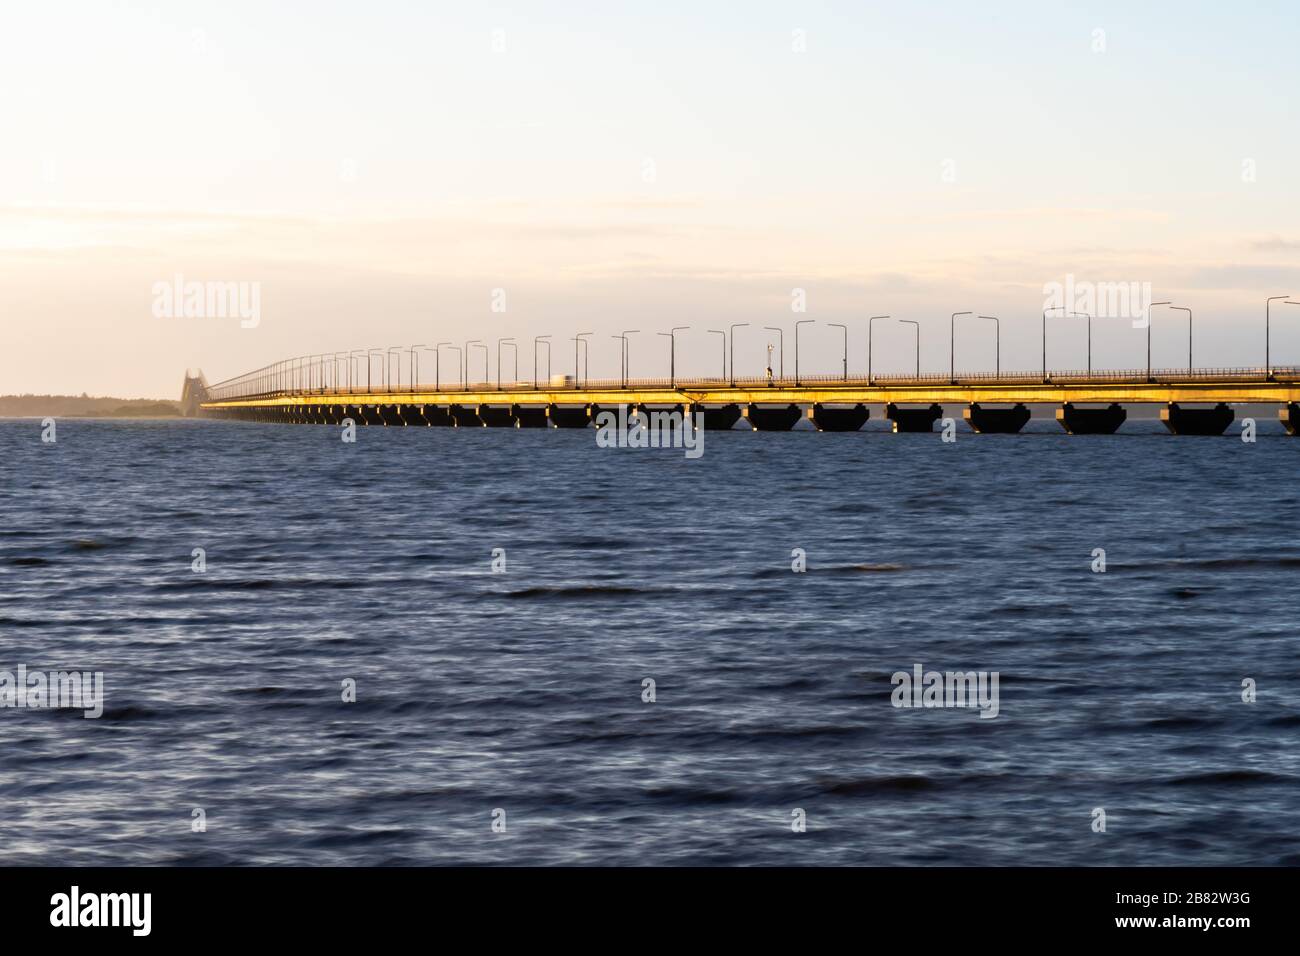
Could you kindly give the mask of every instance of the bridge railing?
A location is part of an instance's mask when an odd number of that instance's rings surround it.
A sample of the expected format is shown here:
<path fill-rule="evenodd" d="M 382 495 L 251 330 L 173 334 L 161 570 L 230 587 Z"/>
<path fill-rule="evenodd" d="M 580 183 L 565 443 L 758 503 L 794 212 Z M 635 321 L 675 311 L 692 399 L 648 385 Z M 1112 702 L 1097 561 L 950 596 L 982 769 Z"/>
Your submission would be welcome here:
<path fill-rule="evenodd" d="M 920 375 L 887 374 L 842 376 L 825 374 L 776 377 L 757 376 L 606 379 L 567 378 L 563 385 L 539 381 L 500 382 L 375 384 L 367 388 L 347 384 L 345 375 L 337 385 L 329 366 L 297 369 L 287 374 L 283 368 L 270 366 L 209 386 L 207 401 L 310 395 L 369 396 L 378 394 L 453 393 L 480 393 L 497 391 L 551 393 L 574 391 L 716 390 L 733 387 L 748 390 L 771 388 L 910 387 L 1055 384 L 1060 385 L 1188 384 L 1262 382 L 1300 383 L 1300 367 L 1233 367 L 1193 369 L 1049 370 L 1045 377 L 1041 370 L 992 373 L 928 373 Z"/>

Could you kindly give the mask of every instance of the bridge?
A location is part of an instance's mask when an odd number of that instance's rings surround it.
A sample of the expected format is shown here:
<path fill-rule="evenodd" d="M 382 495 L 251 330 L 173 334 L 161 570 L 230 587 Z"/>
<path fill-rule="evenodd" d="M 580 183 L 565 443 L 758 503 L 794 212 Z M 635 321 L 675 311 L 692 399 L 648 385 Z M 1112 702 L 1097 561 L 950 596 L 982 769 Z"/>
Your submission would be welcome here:
<path fill-rule="evenodd" d="M 208 386 L 200 374 L 187 376 L 184 393 L 188 406 L 200 417 L 293 424 L 339 424 L 348 418 L 359 425 L 476 427 L 588 427 L 600 412 L 623 406 L 649 411 L 701 412 L 706 429 L 728 429 L 743 419 L 752 430 L 788 430 L 805 415 L 819 431 L 857 431 L 870 419 L 869 405 L 883 406 L 895 432 L 932 431 L 945 406 L 963 405 L 962 416 L 976 433 L 1017 433 L 1030 418 L 1029 403 L 1055 404 L 1057 421 L 1070 434 L 1113 434 L 1127 418 L 1126 404 L 1160 405 L 1160 418 L 1172 434 L 1222 435 L 1235 418 L 1234 403 L 1277 404 L 1279 418 L 1291 436 L 1300 432 L 1300 367 L 1019 372 L 990 374 L 683 378 L 590 380 L 564 375 L 528 382 L 424 383 L 413 361 L 409 383 L 353 384 L 353 370 L 326 357 L 312 365 L 280 363 Z"/>

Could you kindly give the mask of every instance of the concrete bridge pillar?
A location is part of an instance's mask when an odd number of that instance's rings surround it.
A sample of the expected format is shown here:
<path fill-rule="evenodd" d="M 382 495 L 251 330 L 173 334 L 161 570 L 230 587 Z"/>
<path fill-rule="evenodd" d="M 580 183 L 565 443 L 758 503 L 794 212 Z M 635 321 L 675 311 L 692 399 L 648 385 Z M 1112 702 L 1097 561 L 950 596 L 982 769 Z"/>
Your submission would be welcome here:
<path fill-rule="evenodd" d="M 892 421 L 894 433 L 909 433 L 932 432 L 934 423 L 942 416 L 942 407 L 936 403 L 924 408 L 903 408 L 893 403 L 889 403 L 886 407 L 886 417 Z"/>
<path fill-rule="evenodd" d="M 427 426 L 455 427 L 456 422 L 447 410 L 435 405 L 422 405 L 420 408 L 423 421 Z"/>
<path fill-rule="evenodd" d="M 548 410 L 546 406 L 530 406 L 512 405 L 511 412 L 518 428 L 545 428 L 549 427 L 547 414 Z"/>
<path fill-rule="evenodd" d="M 1209 436 L 1222 435 L 1235 418 L 1235 413 L 1226 403 L 1220 403 L 1212 408 L 1185 408 L 1173 402 L 1160 410 L 1160 420 L 1173 435 L 1192 435 Z"/>
<path fill-rule="evenodd" d="M 1009 409 L 986 408 L 977 403 L 973 403 L 963 410 L 963 417 L 975 433 L 988 433 L 1011 434 L 1018 433 L 1030 419 L 1030 410 L 1019 402 Z"/>
<path fill-rule="evenodd" d="M 588 406 L 563 406 L 552 404 L 546 407 L 546 416 L 549 422 L 559 428 L 587 428 L 590 423 L 590 416 Z"/>
<path fill-rule="evenodd" d="M 513 406 L 508 405 L 502 406 L 478 405 L 476 409 L 477 416 L 483 425 L 489 427 L 515 427 L 516 422 L 513 412 Z"/>
<path fill-rule="evenodd" d="M 426 422 L 419 405 L 407 403 L 402 403 L 394 406 L 395 410 L 403 425 L 408 426 L 425 426 Z"/>
<path fill-rule="evenodd" d="M 483 422 L 479 419 L 476 408 L 467 407 L 457 404 L 451 404 L 448 409 L 449 414 L 458 427 L 483 427 Z"/>
<path fill-rule="evenodd" d="M 786 406 L 760 405 L 749 403 L 743 410 L 744 416 L 754 431 L 789 431 L 802 416 L 799 406 L 793 403 Z"/>
<path fill-rule="evenodd" d="M 383 405 L 375 406 L 379 418 L 384 426 L 403 426 L 405 424 L 398 406 L 389 404 L 390 405 Z"/>
<path fill-rule="evenodd" d="M 1068 402 L 1056 410 L 1056 420 L 1067 433 L 1072 435 L 1093 434 L 1114 434 L 1126 420 L 1127 412 L 1122 406 L 1114 403 L 1105 408 L 1080 408 Z"/>
<path fill-rule="evenodd" d="M 733 403 L 713 408 L 697 404 L 690 407 L 693 422 L 695 413 L 702 413 L 703 427 L 707 430 L 731 430 L 741 417 L 741 409 L 738 404 Z"/>
<path fill-rule="evenodd" d="M 1286 430 L 1288 435 L 1295 436 L 1300 432 L 1300 406 L 1295 403 L 1289 403 L 1278 410 L 1278 416 Z"/>
<path fill-rule="evenodd" d="M 849 432 L 860 430 L 869 418 L 870 412 L 864 404 L 860 403 L 850 408 L 835 408 L 816 403 L 808 409 L 808 416 L 818 431 Z"/>

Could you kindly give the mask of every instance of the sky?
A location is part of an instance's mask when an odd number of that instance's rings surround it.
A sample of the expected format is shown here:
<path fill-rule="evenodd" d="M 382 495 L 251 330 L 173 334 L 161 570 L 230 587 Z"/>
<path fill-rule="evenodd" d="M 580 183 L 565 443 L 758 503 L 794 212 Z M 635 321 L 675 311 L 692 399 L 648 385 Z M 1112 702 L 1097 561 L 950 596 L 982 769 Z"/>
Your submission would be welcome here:
<path fill-rule="evenodd" d="M 553 371 L 573 371 L 572 334 L 591 330 L 590 374 L 619 375 L 619 331 L 628 330 L 631 375 L 667 375 L 668 339 L 654 334 L 678 325 L 678 374 L 718 374 L 722 329 L 743 322 L 734 339 L 737 374 L 760 374 L 783 327 L 786 371 L 793 366 L 792 324 L 799 319 L 803 372 L 838 372 L 847 324 L 850 373 L 866 369 L 866 317 L 881 314 L 921 322 L 921 370 L 946 370 L 953 311 L 999 316 L 1002 369 L 1038 368 L 1047 284 L 1125 283 L 1194 310 L 1196 366 L 1261 366 L 1266 296 L 1300 293 L 1300 129 L 1290 109 L 1300 85 L 1294 46 L 1300 15 L 1289 3 L 665 3 L 121 2 L 5 3 L 0 20 L 0 391 L 177 398 L 187 367 L 215 382 L 292 355 L 516 337 L 522 378 L 531 377 L 533 335 L 554 337 Z M 193 316 L 158 298 L 176 279 L 257 289 L 256 323 L 233 313 Z M 1093 367 L 1134 368 L 1145 364 L 1146 334 L 1127 315 L 1097 316 L 1093 324 Z M 915 361 L 913 327 L 885 320 L 874 325 L 874 371 L 908 371 Z M 954 335 L 958 370 L 992 371 L 996 354 L 991 324 L 960 318 Z M 1086 320 L 1057 316 L 1047 328 L 1048 365 L 1074 370 L 1085 366 Z M 1187 364 L 1187 314 L 1156 310 L 1152 333 L 1155 366 Z M 1273 306 L 1273 364 L 1300 364 L 1300 307 Z"/>

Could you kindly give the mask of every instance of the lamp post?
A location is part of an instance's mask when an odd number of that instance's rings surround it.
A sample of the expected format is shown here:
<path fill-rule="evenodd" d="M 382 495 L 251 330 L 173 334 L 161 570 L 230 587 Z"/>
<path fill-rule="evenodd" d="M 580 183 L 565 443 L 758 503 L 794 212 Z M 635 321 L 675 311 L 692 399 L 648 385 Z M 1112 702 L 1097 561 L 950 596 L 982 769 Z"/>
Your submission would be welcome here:
<path fill-rule="evenodd" d="M 978 318 L 984 320 L 992 320 L 995 324 L 995 376 L 1000 378 L 1000 321 L 998 317 L 980 315 Z"/>
<path fill-rule="evenodd" d="M 1059 311 L 1065 313 L 1064 306 L 1049 308 L 1042 313 L 1042 375 L 1044 384 L 1048 382 L 1046 355 L 1046 320 L 1048 312 Z"/>
<path fill-rule="evenodd" d="M 842 374 L 842 380 L 847 381 L 847 334 L 848 330 L 846 324 L 834 323 L 827 323 L 831 327 L 838 327 L 842 329 L 843 333 L 843 351 Z"/>
<path fill-rule="evenodd" d="M 384 349 L 375 347 L 367 350 L 367 391 L 372 391 L 371 380 L 371 373 L 372 357 L 375 352 L 382 353 Z"/>
<path fill-rule="evenodd" d="M 467 340 L 464 345 L 464 349 L 462 356 L 464 365 L 463 380 L 466 388 L 468 388 L 468 379 L 469 363 L 471 359 L 471 351 L 472 347 L 477 345 L 482 346 L 481 340 Z"/>
<path fill-rule="evenodd" d="M 471 346 L 477 344 L 481 344 L 480 340 L 473 340 L 471 341 L 466 341 L 464 345 L 462 355 L 463 367 L 462 381 L 467 387 L 468 383 L 468 364 L 470 360 L 470 356 Z"/>
<path fill-rule="evenodd" d="M 690 327 L 672 327 L 669 332 L 658 332 L 657 334 L 661 336 L 665 336 L 670 338 L 670 387 L 675 387 L 675 331 L 681 331 L 688 330 Z"/>
<path fill-rule="evenodd" d="M 1192 356 L 1193 313 L 1191 308 L 1183 307 L 1171 306 L 1171 310 L 1178 311 L 1184 311 L 1188 314 L 1189 320 L 1188 343 L 1189 356 L 1188 367 L 1189 376 L 1192 372 L 1193 367 Z"/>
<path fill-rule="evenodd" d="M 490 376 L 489 364 L 490 358 L 490 350 L 488 346 L 480 341 L 475 340 L 468 344 L 472 347 L 479 347 L 484 349 L 484 376 L 481 384 L 490 385 L 491 381 Z"/>
<path fill-rule="evenodd" d="M 428 346 L 422 344 L 418 345 L 414 345 L 409 348 L 410 380 L 410 385 L 413 392 L 418 382 L 418 357 L 416 353 L 416 349 L 423 349 Z"/>
<path fill-rule="evenodd" d="M 364 354 L 365 349 L 352 350 L 349 354 L 348 377 L 348 386 L 350 391 L 355 388 L 355 357 L 359 354 Z"/>
<path fill-rule="evenodd" d="M 1170 305 L 1170 301 L 1164 301 L 1160 302 L 1152 303 L 1148 306 L 1147 327 L 1147 382 L 1152 381 L 1151 370 L 1151 336 L 1152 314 L 1154 307 L 1162 305 Z"/>
<path fill-rule="evenodd" d="M 797 388 L 800 384 L 799 359 L 799 327 L 803 324 L 813 323 L 815 320 L 806 320 L 796 320 L 795 325 L 795 384 Z"/>
<path fill-rule="evenodd" d="M 723 330 L 708 329 L 709 333 L 719 334 L 722 338 L 722 369 L 721 380 L 725 382 L 727 378 L 727 348 L 727 333 Z"/>
<path fill-rule="evenodd" d="M 1266 378 L 1271 379 L 1272 375 L 1271 366 L 1270 341 L 1270 309 L 1272 301 L 1289 299 L 1289 294 L 1287 295 L 1273 296 L 1266 299 L 1266 361 L 1265 365 L 1266 373 Z"/>
<path fill-rule="evenodd" d="M 626 389 L 630 370 L 630 344 L 629 335 L 639 333 L 641 330 L 624 330 L 620 335 L 615 337 L 621 338 L 621 361 L 622 387 Z"/>
<path fill-rule="evenodd" d="M 764 327 L 766 330 L 777 331 L 779 338 L 778 352 L 779 366 L 779 377 L 783 380 L 783 329 L 779 327 Z"/>
<path fill-rule="evenodd" d="M 595 334 L 592 332 L 581 332 L 574 337 L 575 345 L 575 388 L 579 387 L 581 383 L 579 372 L 578 357 L 579 342 L 586 348 L 590 349 L 584 337 Z M 588 372 L 589 370 L 589 361 L 588 363 Z M 587 354 L 589 358 L 589 350 Z"/>
<path fill-rule="evenodd" d="M 1089 313 L 1070 312 L 1066 314 L 1072 317 L 1085 317 L 1087 320 L 1087 374 L 1090 379 L 1091 376 L 1091 339 L 1092 317 Z"/>
<path fill-rule="evenodd" d="M 952 313 L 950 324 L 950 378 L 955 385 L 956 381 L 955 376 L 955 317 L 974 314 L 969 311 Z"/>
<path fill-rule="evenodd" d="M 742 327 L 747 327 L 750 323 L 733 323 L 730 327 L 731 336 L 730 337 L 730 352 L 731 384 L 735 388 L 734 353 L 735 329 Z"/>
<path fill-rule="evenodd" d="M 872 381 L 872 333 L 874 321 L 882 319 L 888 319 L 892 317 L 888 315 L 882 315 L 880 316 L 873 316 L 868 319 L 868 382 L 869 386 Z"/>
<path fill-rule="evenodd" d="M 503 344 L 508 345 L 515 349 L 515 380 L 517 383 L 517 349 L 515 341 L 513 337 L 507 337 L 497 339 L 497 373 L 498 371 L 497 384 L 498 390 L 501 390 L 502 385 L 501 374 L 501 349 Z"/>
<path fill-rule="evenodd" d="M 435 391 L 440 390 L 440 348 L 452 345 L 448 342 L 438 342 L 432 350 L 435 355 Z"/>
<path fill-rule="evenodd" d="M 400 389 L 400 355 L 401 347 L 388 347 L 385 357 L 386 387 L 391 389 L 390 378 L 392 352 L 398 352 L 397 375 L 397 380 L 396 387 Z"/>
<path fill-rule="evenodd" d="M 919 381 L 919 330 L 920 326 L 919 321 L 911 320 L 898 320 L 904 324 L 911 324 L 915 326 L 916 342 L 915 348 L 916 356 L 916 365 L 915 378 Z"/>
<path fill-rule="evenodd" d="M 463 366 L 463 352 L 462 348 L 448 343 L 446 347 L 457 352 L 457 371 L 462 372 L 460 386 L 462 390 L 465 388 L 466 383 L 464 379 Z"/>
<path fill-rule="evenodd" d="M 538 364 L 537 360 L 538 346 L 539 342 L 545 342 L 548 354 L 548 384 L 550 379 L 550 368 L 551 346 L 549 335 L 534 336 L 534 390 L 538 389 L 538 383 L 537 368 Z"/>
<path fill-rule="evenodd" d="M 446 343 L 439 343 L 432 347 L 426 345 L 421 347 L 422 350 L 432 352 L 435 357 L 435 391 L 439 390 L 440 386 L 440 377 L 439 372 L 440 360 L 439 349 L 441 345 Z"/>

